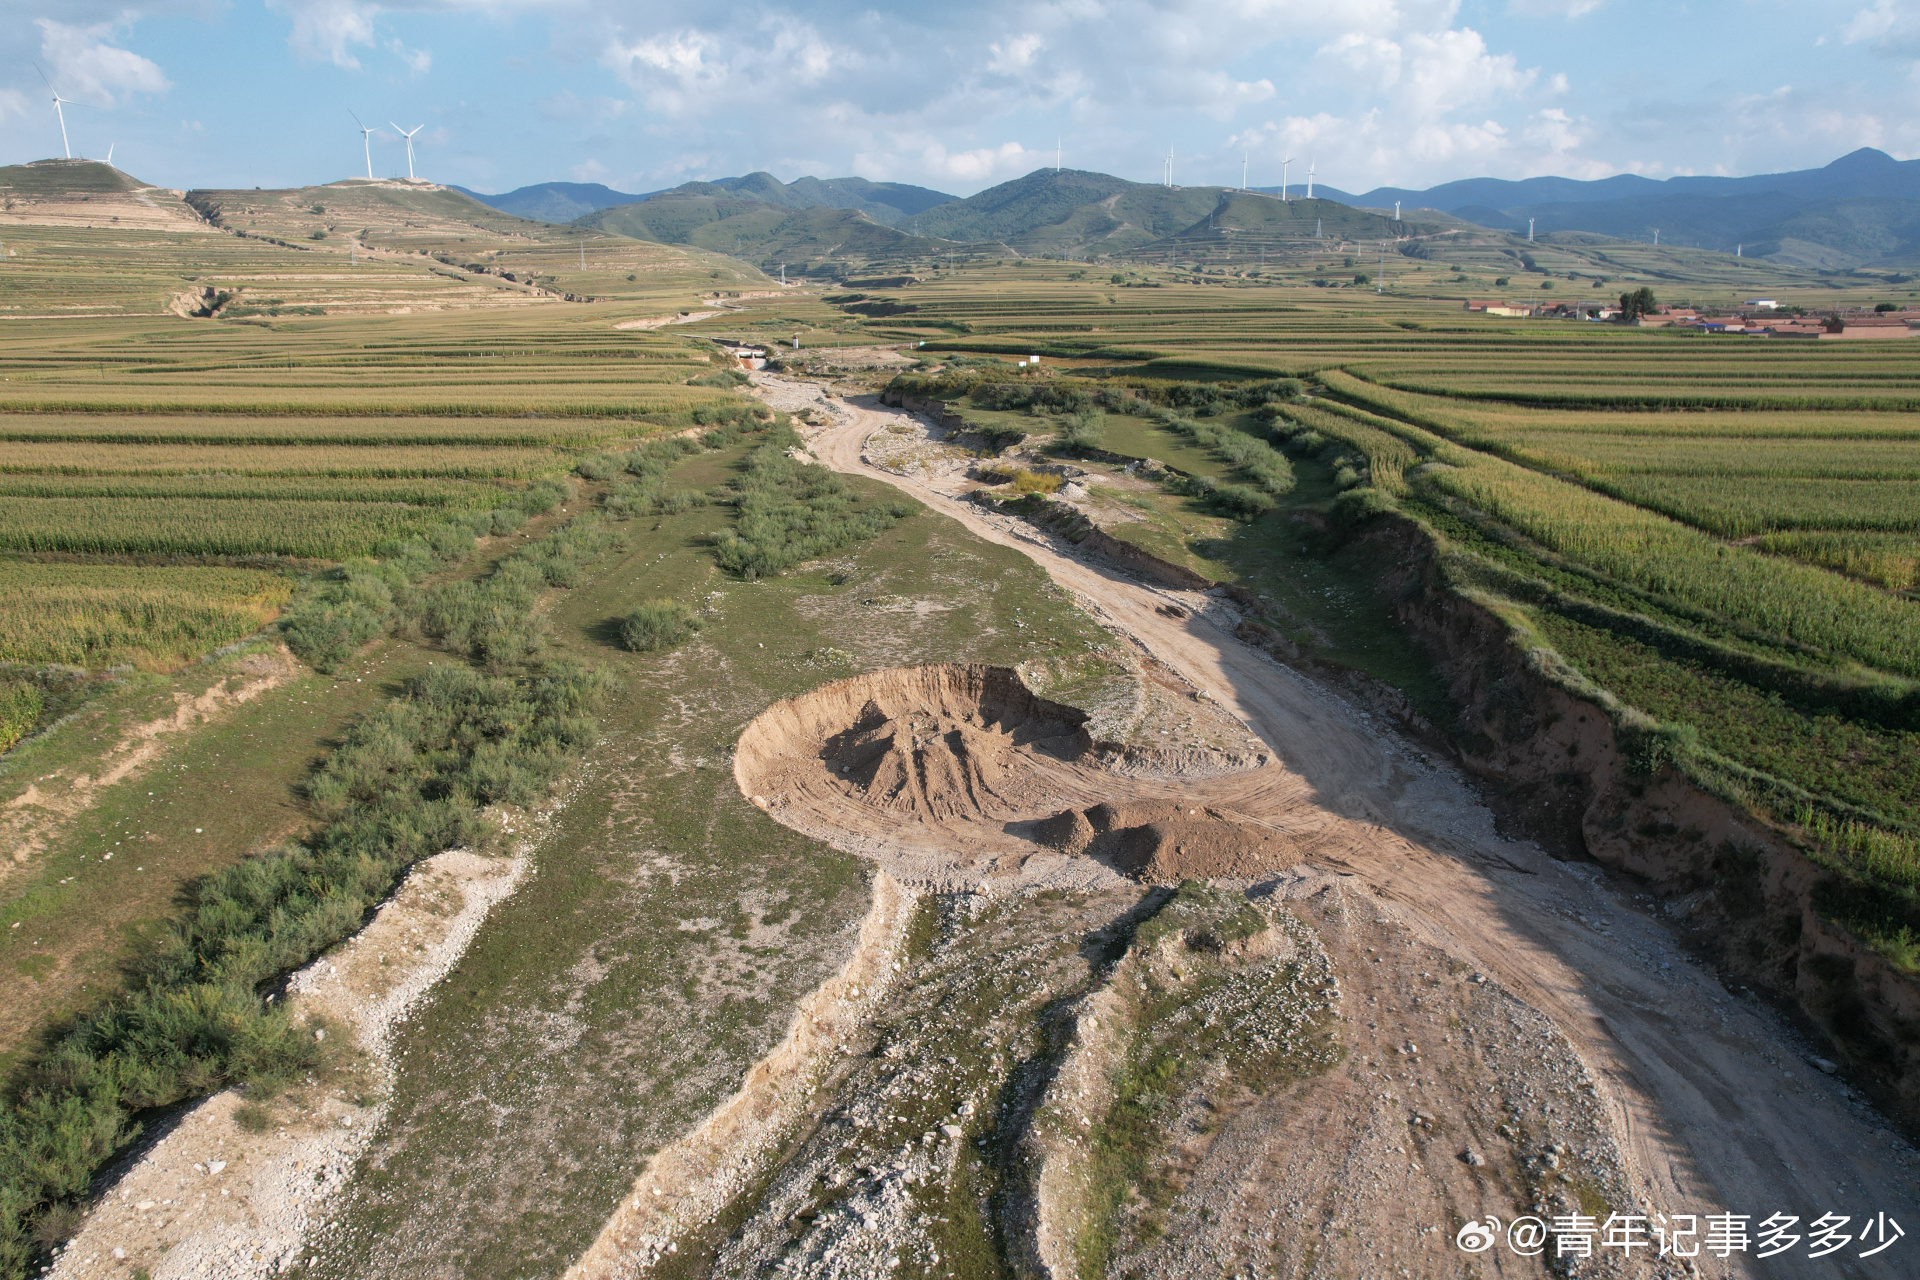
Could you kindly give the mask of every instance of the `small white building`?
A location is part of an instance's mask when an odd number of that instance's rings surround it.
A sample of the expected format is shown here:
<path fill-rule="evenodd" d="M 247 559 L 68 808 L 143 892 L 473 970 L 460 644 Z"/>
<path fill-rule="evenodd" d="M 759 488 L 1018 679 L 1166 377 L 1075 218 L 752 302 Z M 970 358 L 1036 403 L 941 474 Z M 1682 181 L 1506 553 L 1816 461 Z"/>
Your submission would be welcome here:
<path fill-rule="evenodd" d="M 1775 299 L 1753 299 L 1747 301 L 1742 305 L 1764 310 L 1773 310 L 1778 309 L 1779 305 Z"/>

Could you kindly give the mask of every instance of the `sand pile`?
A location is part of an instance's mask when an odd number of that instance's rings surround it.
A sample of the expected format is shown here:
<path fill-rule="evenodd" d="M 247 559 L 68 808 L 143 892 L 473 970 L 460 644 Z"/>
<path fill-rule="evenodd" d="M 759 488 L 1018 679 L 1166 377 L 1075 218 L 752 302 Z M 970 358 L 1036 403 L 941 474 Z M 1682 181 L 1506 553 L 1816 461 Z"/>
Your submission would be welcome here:
<path fill-rule="evenodd" d="M 1034 826 L 1034 839 L 1058 851 L 1097 857 L 1143 882 L 1164 883 L 1191 878 L 1254 878 L 1292 864 L 1300 857 L 1296 844 L 1281 833 L 1235 813 L 1195 802 L 1165 801 L 1105 802 L 1083 811 L 1067 809 Z"/>
<path fill-rule="evenodd" d="M 746 796 L 788 825 L 880 861 L 908 883 L 938 883 L 947 869 L 1076 877 L 1122 874 L 1155 884 L 1197 877 L 1256 878 L 1297 863 L 1303 849 L 1271 826 L 1245 817 L 1244 801 L 1258 800 L 1270 775 L 1258 769 L 1223 778 L 1208 769 L 1141 776 L 1092 741 L 1087 712 L 1037 696 L 1010 667 L 937 663 L 839 680 L 771 707 L 744 730 L 735 753 L 735 776 Z"/>
<path fill-rule="evenodd" d="M 866 811 L 889 822 L 1003 821 L 1026 815 L 1056 791 L 1054 771 L 1086 754 L 1085 713 L 1035 696 L 1011 669 L 980 665 L 938 664 L 880 672 L 831 683 L 804 695 L 775 704 L 743 732 L 736 754 L 736 774 L 750 797 L 833 797 L 840 807 Z"/>

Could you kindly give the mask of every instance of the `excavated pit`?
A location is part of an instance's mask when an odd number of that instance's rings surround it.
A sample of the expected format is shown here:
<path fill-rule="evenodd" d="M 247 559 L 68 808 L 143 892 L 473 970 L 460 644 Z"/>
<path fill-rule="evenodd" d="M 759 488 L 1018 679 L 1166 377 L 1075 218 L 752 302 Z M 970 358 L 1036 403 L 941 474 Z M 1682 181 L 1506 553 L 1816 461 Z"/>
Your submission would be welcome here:
<path fill-rule="evenodd" d="M 1218 768 L 1142 777 L 1136 759 L 1092 741 L 1085 711 L 1037 696 L 1012 668 L 973 664 L 937 664 L 876 672 L 835 682 L 775 704 L 746 727 L 736 747 L 735 774 L 743 793 L 786 825 L 878 861 L 907 882 L 943 887 L 1006 874 L 1090 887 L 1123 875 L 1158 883 L 1196 876 L 1252 878 L 1294 865 L 1301 853 L 1285 834 L 1203 797 L 1214 791 L 1244 792 L 1261 767 L 1221 778 Z"/>

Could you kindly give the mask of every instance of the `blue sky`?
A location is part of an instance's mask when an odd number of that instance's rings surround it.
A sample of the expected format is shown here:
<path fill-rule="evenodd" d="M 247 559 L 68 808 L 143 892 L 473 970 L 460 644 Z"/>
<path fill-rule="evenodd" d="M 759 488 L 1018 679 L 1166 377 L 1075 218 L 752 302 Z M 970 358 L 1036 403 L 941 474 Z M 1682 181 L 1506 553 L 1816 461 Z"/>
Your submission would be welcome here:
<path fill-rule="evenodd" d="M 1750 173 L 1816 166 L 1865 144 L 1906 159 L 1920 154 L 1920 0 L 1052 0 L 863 5 L 832 0 L 668 4 L 589 0 L 6 0 L 0 24 L 0 163 L 59 155 L 60 137 L 36 61 L 65 97 L 74 149 L 168 186 L 283 186 L 322 182 L 364 171 L 354 112 L 372 127 L 375 175 L 405 174 L 405 152 L 391 123 L 424 127 L 416 140 L 419 176 L 494 191 L 551 179 L 599 181 L 630 192 L 766 168 L 780 177 L 862 175 L 969 193 L 1052 162 L 1057 137 L 1068 165 L 1154 181 L 1171 145 L 1178 182 L 1238 184 L 1244 153 L 1254 186 L 1278 182 L 1283 155 L 1346 191 L 1481 176 Z"/>

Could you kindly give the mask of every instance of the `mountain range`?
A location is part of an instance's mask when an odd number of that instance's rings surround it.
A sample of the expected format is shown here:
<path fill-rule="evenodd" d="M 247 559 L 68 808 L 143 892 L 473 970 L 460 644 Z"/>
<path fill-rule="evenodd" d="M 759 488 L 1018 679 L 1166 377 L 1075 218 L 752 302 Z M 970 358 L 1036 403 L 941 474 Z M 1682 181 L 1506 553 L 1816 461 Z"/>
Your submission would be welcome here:
<path fill-rule="evenodd" d="M 498 210 L 541 221 L 569 222 L 612 207 L 643 202 L 661 196 L 737 196 L 796 211 L 819 207 L 855 210 L 887 226 L 958 197 L 906 184 L 872 181 L 857 177 L 826 179 L 803 177 L 788 185 L 762 170 L 740 177 L 689 183 L 666 190 L 638 194 L 622 193 L 597 183 L 547 182 L 491 196 L 462 187 L 454 188 Z"/>
<path fill-rule="evenodd" d="M 645 193 L 622 193 L 598 184 L 544 183 L 497 195 L 465 192 L 502 212 L 761 258 L 856 254 L 872 257 L 926 257 L 949 250 L 952 242 L 1001 246 L 1016 253 L 1078 256 L 1123 253 L 1182 235 L 1218 213 L 1227 188 L 1164 188 L 1091 172 L 1040 170 L 963 199 L 921 187 L 856 178 L 802 178 L 787 184 L 764 172 Z M 1382 212 L 1398 202 L 1407 217 L 1434 223 L 1433 212 L 1496 231 L 1543 235 L 1571 231 L 1735 252 L 1792 266 L 1826 269 L 1912 265 L 1920 259 L 1920 160 L 1903 161 L 1864 147 L 1821 168 L 1745 177 L 1686 176 L 1660 180 L 1627 174 L 1591 181 L 1554 177 L 1460 180 L 1425 189 L 1380 187 L 1356 195 L 1317 183 L 1315 205 L 1324 221 L 1329 203 Z M 1256 210 L 1259 220 L 1300 215 L 1298 199 L 1278 210 Z"/>
<path fill-rule="evenodd" d="M 1318 234 L 1340 239 L 1379 239 L 1397 234 L 1391 221 L 1376 213 L 1324 200 L 1283 202 L 1214 187 L 1168 188 L 1085 171 L 1043 169 L 963 199 L 887 184 L 855 185 L 859 178 L 778 185 L 768 174 L 720 183 L 687 184 L 635 203 L 608 207 L 576 219 L 574 224 L 638 239 L 688 245 L 808 271 L 836 262 L 908 264 L 948 257 L 1042 256 L 1083 258 L 1134 254 L 1189 256 L 1229 233 L 1255 237 L 1238 243 L 1257 250 L 1262 240 L 1295 243 Z M 794 200 L 835 198 L 849 204 L 775 204 L 768 194 Z M 894 216 L 889 226 L 870 214 L 871 203 L 884 200 Z"/>
<path fill-rule="evenodd" d="M 1532 219 L 1535 235 L 1576 230 L 1633 240 L 1651 240 L 1657 230 L 1663 243 L 1691 245 L 1770 259 L 1783 265 L 1835 269 L 1857 266 L 1911 265 L 1920 255 L 1920 160 L 1900 161 L 1874 148 L 1861 148 L 1821 168 L 1742 177 L 1684 176 L 1661 180 L 1626 174 L 1590 181 L 1545 177 L 1513 181 L 1487 178 L 1460 180 L 1421 190 L 1383 186 L 1354 196 L 1325 186 L 1315 193 L 1362 207 L 1427 207 L 1489 228 L 1524 233 Z"/>

